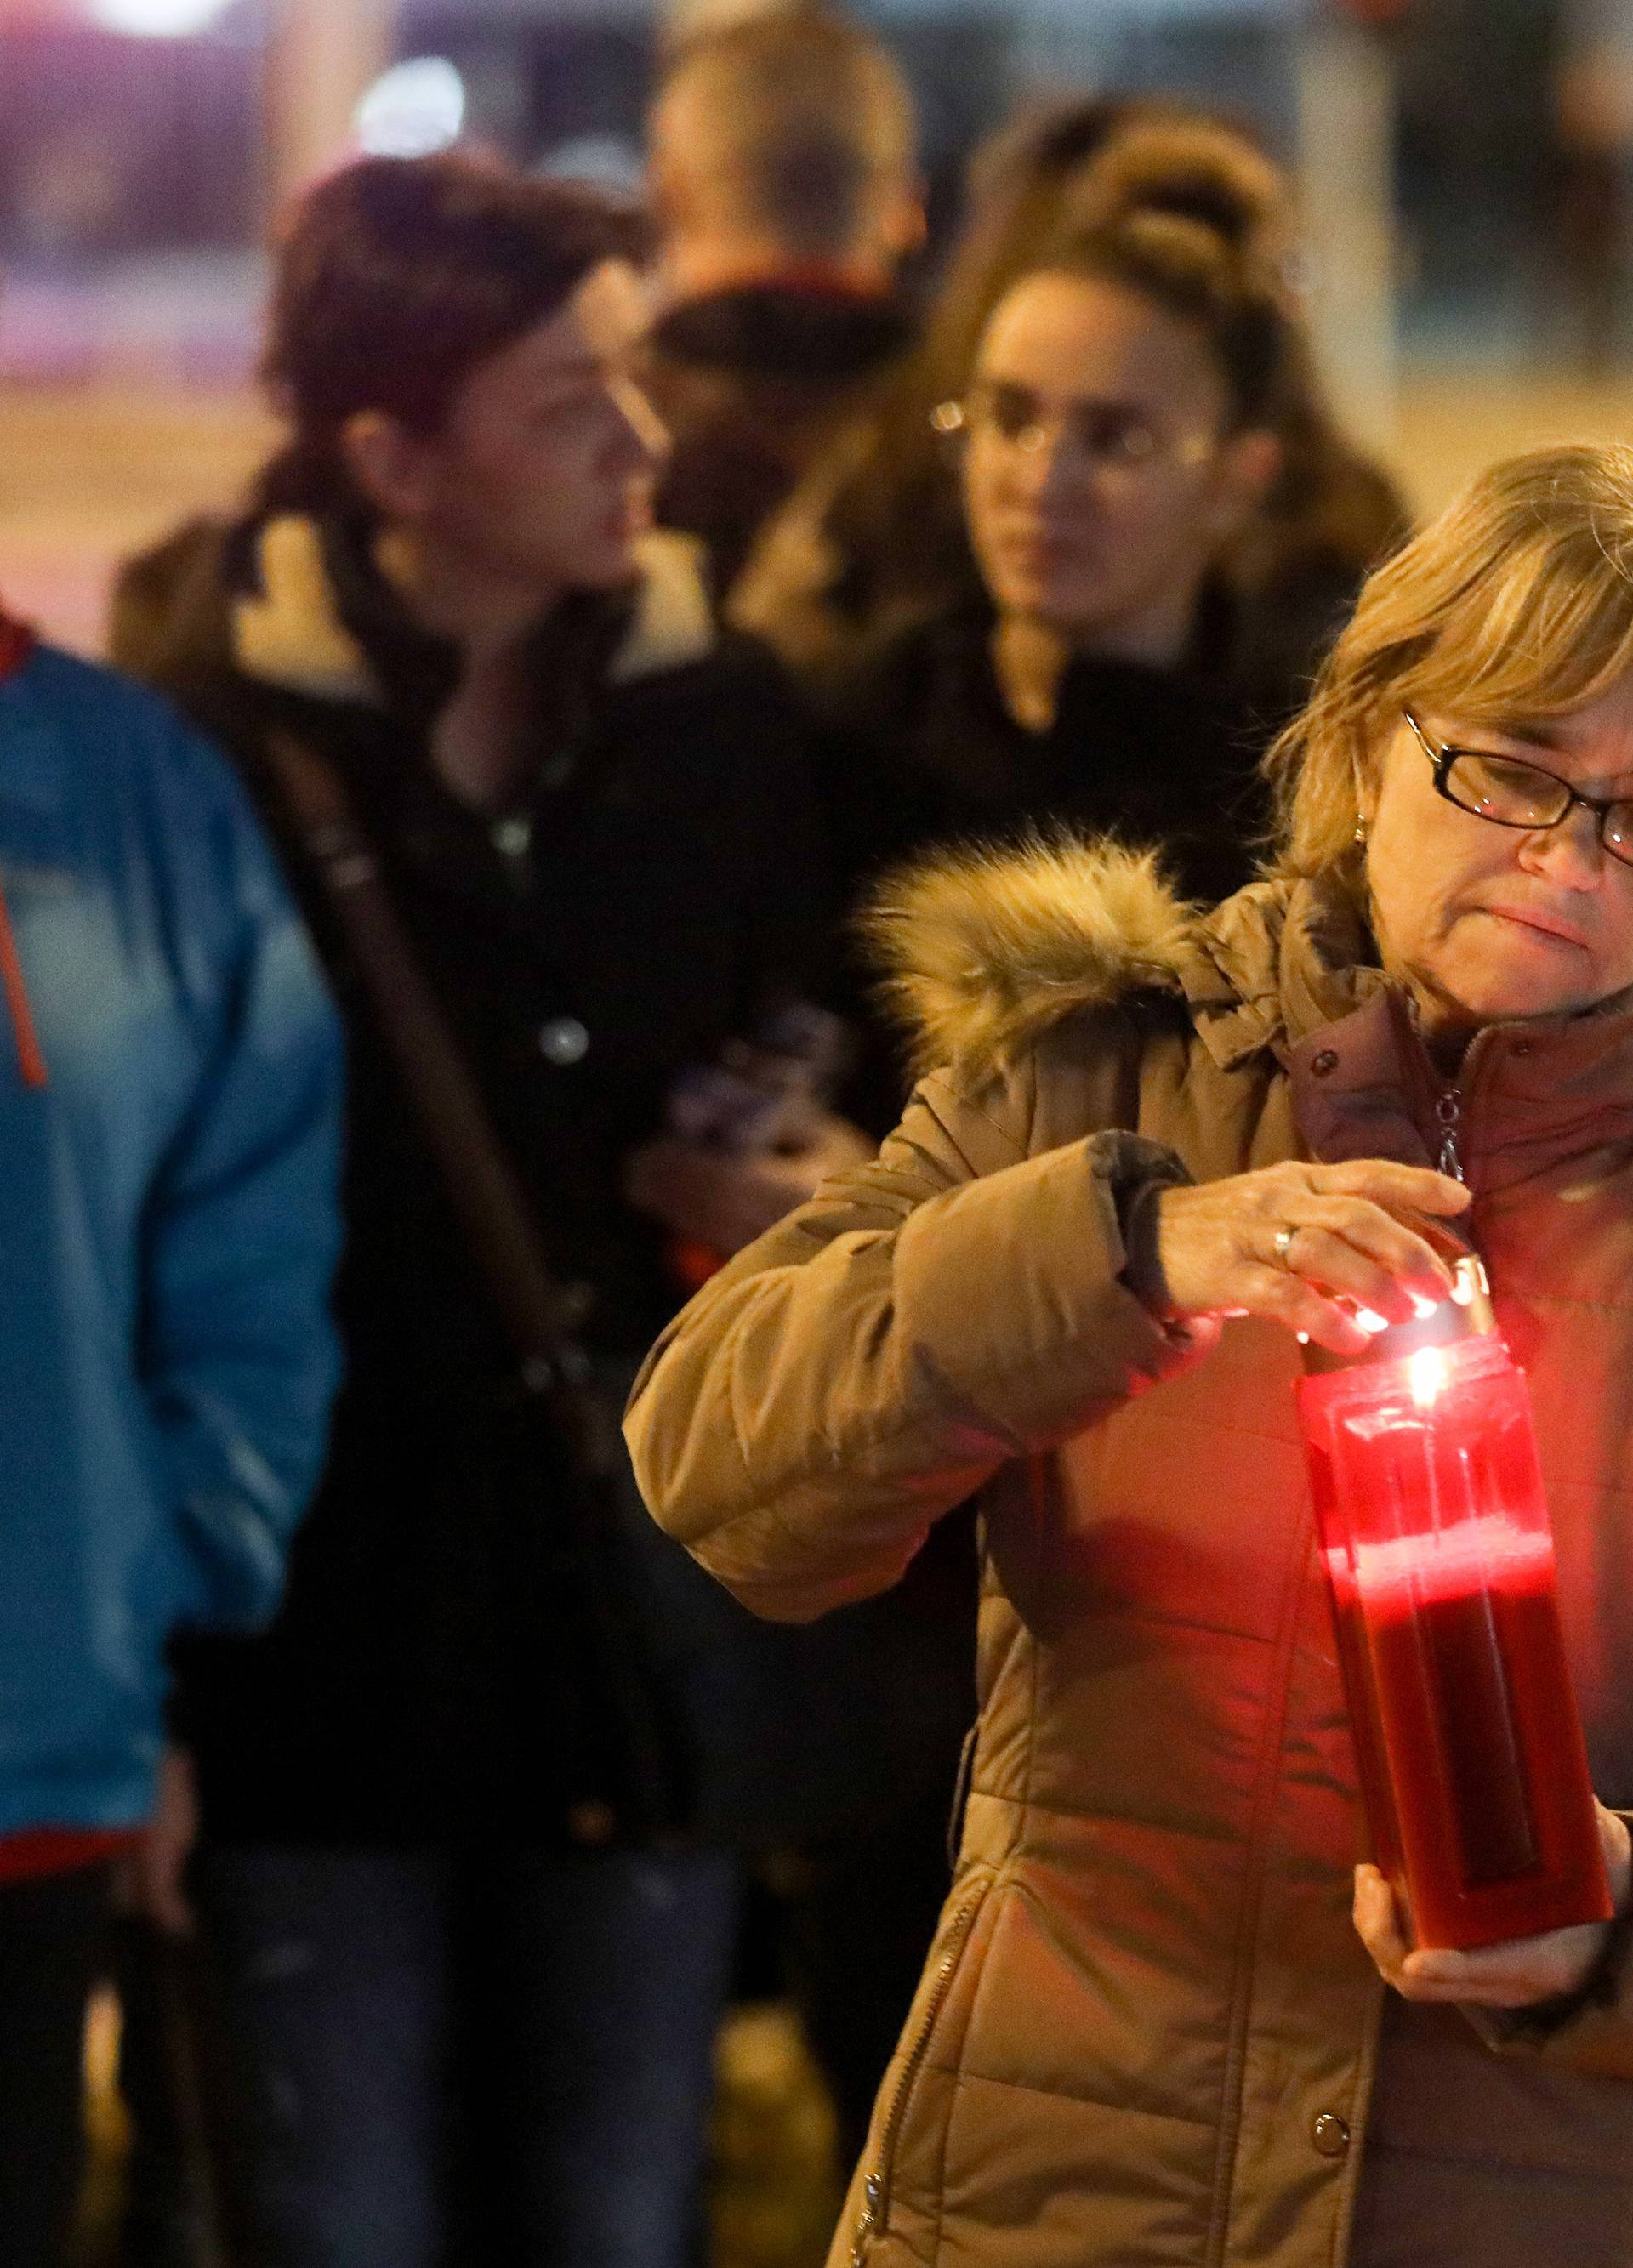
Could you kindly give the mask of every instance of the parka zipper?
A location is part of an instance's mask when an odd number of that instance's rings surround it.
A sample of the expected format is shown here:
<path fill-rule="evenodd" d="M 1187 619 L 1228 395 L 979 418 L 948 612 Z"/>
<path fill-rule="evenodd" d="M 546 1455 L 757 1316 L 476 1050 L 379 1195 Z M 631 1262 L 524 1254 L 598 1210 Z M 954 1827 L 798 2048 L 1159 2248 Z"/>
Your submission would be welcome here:
<path fill-rule="evenodd" d="M 957 1966 L 969 1930 L 991 1884 L 984 1881 L 955 1911 L 946 1947 L 935 1971 L 930 1998 L 890 2099 L 875 2169 L 867 2176 L 863 2187 L 863 2208 L 857 2223 L 851 2257 L 851 2268 L 861 2268 L 869 2243 L 887 2229 L 896 2148 L 907 2105 Z"/>
<path fill-rule="evenodd" d="M 1464 1097 L 1462 1086 L 1451 1081 L 1440 1086 L 1433 1107 L 1438 1138 L 1435 1164 L 1439 1172 L 1466 1185 L 1467 1178 L 1461 1151 Z M 1406 1012 L 1426 1068 L 1433 1079 L 1437 1073 L 1423 1032 L 1416 1003 L 1408 1000 Z M 1479 1049 L 1481 1035 L 1476 1035 L 1473 1049 Z M 1466 1057 L 1462 1068 L 1466 1073 L 1469 1064 Z"/>
<path fill-rule="evenodd" d="M 1462 1116 L 1462 1096 L 1457 1086 L 1449 1086 L 1442 1092 L 1436 1103 L 1436 1120 L 1441 1133 L 1437 1164 L 1438 1171 L 1460 1182 L 1467 1181 L 1459 1145 Z"/>

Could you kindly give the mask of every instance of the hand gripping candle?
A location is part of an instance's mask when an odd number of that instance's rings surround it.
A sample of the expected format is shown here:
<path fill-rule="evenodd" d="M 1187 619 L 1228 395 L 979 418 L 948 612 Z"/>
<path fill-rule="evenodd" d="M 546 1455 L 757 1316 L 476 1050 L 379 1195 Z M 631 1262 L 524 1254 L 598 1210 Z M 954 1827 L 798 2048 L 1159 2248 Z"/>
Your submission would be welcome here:
<path fill-rule="evenodd" d="M 1482 1263 L 1460 1261 L 1454 1298 L 1417 1321 L 1380 1332 L 1367 1356 L 1304 1377 L 1298 1389 L 1302 1426 L 1373 1855 L 1408 1913 L 1418 1947 L 1462 1949 L 1612 1917 L 1582 1732 L 1568 1672 L 1555 1593 L 1554 1551 L 1525 1378 L 1496 1332 Z"/>

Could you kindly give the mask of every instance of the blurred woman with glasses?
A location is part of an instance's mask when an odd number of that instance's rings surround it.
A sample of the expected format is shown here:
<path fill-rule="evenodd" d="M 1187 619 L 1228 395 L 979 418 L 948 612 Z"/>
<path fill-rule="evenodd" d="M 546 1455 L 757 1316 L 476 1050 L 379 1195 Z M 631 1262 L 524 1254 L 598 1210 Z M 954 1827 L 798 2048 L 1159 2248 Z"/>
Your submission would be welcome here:
<path fill-rule="evenodd" d="M 931 422 L 957 458 L 965 534 L 979 577 L 975 589 L 861 657 L 831 689 L 829 781 L 842 870 L 854 884 L 938 841 L 1009 839 L 1031 828 L 1066 826 L 1163 847 L 1186 895 L 1216 901 L 1247 879 L 1262 821 L 1254 764 L 1281 718 L 1239 681 L 1240 610 L 1221 567 L 1223 555 L 1261 507 L 1284 461 L 1279 419 L 1304 350 L 1276 272 L 1251 245 L 1252 207 L 1234 201 L 1236 175 L 1222 167 L 1183 213 L 1144 199 L 1056 242 L 1002 292 L 981 335 L 964 394 L 935 407 Z M 878 1048 L 860 1108 L 883 1127 L 899 1100 L 899 1070 Z"/>
<path fill-rule="evenodd" d="M 930 424 L 935 406 L 966 389 L 979 342 L 1000 300 L 1062 240 L 1138 212 L 1167 213 L 1216 231 L 1286 288 L 1298 273 L 1296 219 L 1288 180 L 1250 138 L 1229 125 L 1172 102 L 1112 97 L 1075 99 L 1021 118 L 998 134 L 972 166 L 968 217 L 929 306 L 922 339 L 865 417 L 840 436 L 766 530 L 731 596 L 732 615 L 810 676 L 825 679 L 883 636 L 969 597 L 979 581 L 965 529 L 956 466 Z M 1275 415 L 1282 461 L 1261 505 L 1220 556 L 1219 572 L 1239 618 L 1232 668 L 1255 692 L 1289 711 L 1371 563 L 1404 533 L 1404 509 L 1391 480 L 1346 438 L 1328 410 L 1306 341 L 1295 330 Z"/>

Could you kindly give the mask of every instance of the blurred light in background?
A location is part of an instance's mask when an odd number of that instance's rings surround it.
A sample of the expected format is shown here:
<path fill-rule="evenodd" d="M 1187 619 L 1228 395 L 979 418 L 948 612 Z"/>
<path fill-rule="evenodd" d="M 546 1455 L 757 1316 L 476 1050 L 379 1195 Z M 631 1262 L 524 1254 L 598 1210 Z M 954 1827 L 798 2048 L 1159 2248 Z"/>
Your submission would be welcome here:
<path fill-rule="evenodd" d="M 225 11 L 229 0 L 91 0 L 90 13 L 95 21 L 107 29 L 130 35 L 160 38 L 187 36 L 204 30 Z"/>
<path fill-rule="evenodd" d="M 424 156 L 448 147 L 459 139 L 466 114 L 466 88 L 454 63 L 441 57 L 418 57 L 397 63 L 377 78 L 360 99 L 354 115 L 353 130 L 357 147 L 370 155 L 407 158 Z"/>
<path fill-rule="evenodd" d="M 644 187 L 645 164 L 642 151 L 632 141 L 617 134 L 600 133 L 578 136 L 557 145 L 540 159 L 535 170 L 550 178 L 580 181 L 609 192 L 630 197 L 639 197 Z"/>

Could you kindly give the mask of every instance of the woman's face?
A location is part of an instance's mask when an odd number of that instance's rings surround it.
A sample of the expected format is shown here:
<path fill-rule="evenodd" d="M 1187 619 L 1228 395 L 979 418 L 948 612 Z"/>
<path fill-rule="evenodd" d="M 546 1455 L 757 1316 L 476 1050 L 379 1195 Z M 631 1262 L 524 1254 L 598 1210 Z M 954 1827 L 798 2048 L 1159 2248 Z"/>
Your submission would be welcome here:
<path fill-rule="evenodd" d="M 982 578 L 1001 614 L 1041 622 L 1083 647 L 1161 662 L 1177 660 L 1190 635 L 1198 589 L 1210 561 L 1275 472 L 1277 443 L 1262 431 L 1224 436 L 1229 405 L 1223 379 L 1200 334 L 1129 291 L 1097 281 L 1043 272 L 1023 279 L 1000 301 L 980 342 L 966 406 L 965 512 Z"/>
<path fill-rule="evenodd" d="M 1404 720 L 1386 741 L 1376 788 L 1363 801 L 1370 837 L 1366 865 L 1376 931 L 1385 966 L 1411 986 L 1430 1031 L 1458 1036 L 1491 1021 L 1578 1012 L 1633 985 L 1633 870 L 1609 856 L 1598 839 L 1596 815 L 1578 805 L 1552 829 L 1511 829 L 1459 808 L 1437 792 L 1431 762 Z M 1522 759 L 1550 770 L 1583 793 L 1602 799 L 1633 797 L 1633 679 L 1567 718 L 1511 733 L 1461 725 L 1453 710 L 1437 710 L 1416 718 L 1431 747 L 1448 743 Z"/>

